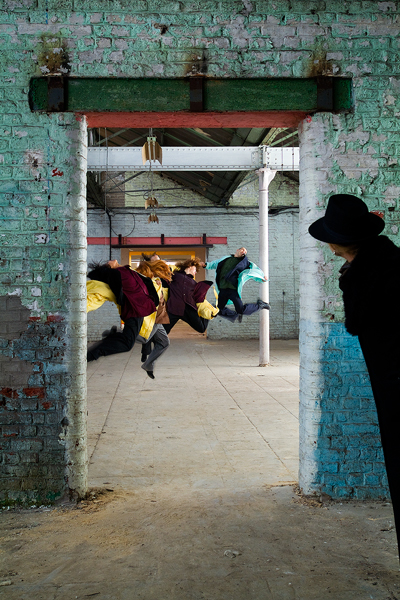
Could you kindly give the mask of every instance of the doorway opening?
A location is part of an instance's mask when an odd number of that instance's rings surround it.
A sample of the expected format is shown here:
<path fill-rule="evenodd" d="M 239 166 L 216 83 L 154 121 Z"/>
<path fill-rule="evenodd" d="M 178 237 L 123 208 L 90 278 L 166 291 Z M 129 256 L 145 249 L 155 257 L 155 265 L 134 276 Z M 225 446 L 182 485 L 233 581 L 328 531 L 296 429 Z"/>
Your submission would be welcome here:
<path fill-rule="evenodd" d="M 206 260 L 206 252 L 204 248 L 185 248 L 185 249 L 170 247 L 166 250 L 160 247 L 154 246 L 151 252 L 156 252 L 164 262 L 171 266 L 175 265 L 176 262 L 195 258 L 197 255 L 204 263 Z M 128 264 L 134 269 L 142 259 L 142 255 L 148 253 L 148 248 L 138 248 L 134 250 L 126 249 L 121 250 L 121 254 L 122 264 Z M 205 279 L 205 272 L 204 268 L 201 268 L 196 276 L 196 281 L 201 281 Z"/>
<path fill-rule="evenodd" d="M 88 370 L 90 450 L 91 454 L 90 481 L 92 485 L 114 484 L 134 488 L 138 485 L 165 485 L 167 480 L 206 481 L 205 485 L 225 485 L 220 468 L 245 487 L 266 478 L 269 483 L 296 482 L 298 466 L 298 341 L 294 339 L 279 339 L 272 343 L 272 369 L 256 371 L 258 316 L 245 325 L 251 333 L 244 337 L 239 325 L 230 326 L 221 319 L 210 324 L 208 338 L 185 328 L 174 328 L 171 333 L 171 345 L 162 360 L 155 382 L 149 382 L 140 370 L 140 348 L 135 347 L 129 355 L 108 357 L 98 364 L 90 364 Z M 97 228 L 102 225 L 105 236 L 110 223 L 110 252 L 123 264 L 136 263 L 143 251 L 156 251 L 163 258 L 172 261 L 194 254 L 206 261 L 226 255 L 242 245 L 246 245 L 255 263 L 258 250 L 258 177 L 253 174 L 212 172 L 180 172 L 157 175 L 156 193 L 161 206 L 157 210 L 159 224 L 148 223 L 143 194 L 147 190 L 146 174 L 129 171 L 104 174 L 100 181 L 107 200 L 102 207 L 94 205 L 90 208 Z M 290 310 L 298 314 L 298 285 L 292 275 L 298 275 L 298 265 L 288 273 L 282 267 L 284 257 L 298 258 L 298 197 L 295 192 L 299 177 L 290 173 L 277 176 L 270 215 L 275 270 L 271 270 L 271 282 L 277 290 L 275 302 L 280 321 L 275 328 L 278 337 L 288 322 Z M 163 143 L 182 141 L 182 149 L 194 137 L 203 145 L 208 142 L 212 150 L 217 135 L 221 144 L 225 136 L 255 144 L 255 135 L 270 144 L 290 145 L 296 142 L 296 129 L 275 128 L 229 132 L 196 128 L 196 131 L 162 131 Z M 179 236 L 198 235 L 225 236 L 225 244 L 202 248 L 161 247 L 158 243 L 129 246 L 132 236 L 147 237 L 154 239 L 162 234 Z M 92 131 L 92 143 L 105 146 L 140 145 L 148 134 L 148 130 L 123 131 L 105 127 Z M 244 301 L 257 299 L 258 286 L 246 283 Z M 145 430 L 150 437 L 157 466 L 146 464 L 150 450 Z M 172 474 L 162 458 L 163 449 L 170 452 L 174 466 Z M 252 466 L 236 458 L 240 450 Z M 214 452 L 231 458 L 226 461 L 215 459 Z M 136 220 L 134 233 L 129 216 L 133 212 Z M 200 420 L 192 427 L 193 410 Z M 289 243 L 289 252 L 282 251 L 282 242 Z M 182 432 L 190 430 L 190 435 L 183 440 Z M 203 435 L 206 428 L 214 442 Z M 295 298 L 289 300 L 288 285 Z M 199 468 L 198 458 L 208 473 Z M 117 196 L 125 202 L 119 207 Z M 184 195 L 188 205 L 181 205 Z"/>

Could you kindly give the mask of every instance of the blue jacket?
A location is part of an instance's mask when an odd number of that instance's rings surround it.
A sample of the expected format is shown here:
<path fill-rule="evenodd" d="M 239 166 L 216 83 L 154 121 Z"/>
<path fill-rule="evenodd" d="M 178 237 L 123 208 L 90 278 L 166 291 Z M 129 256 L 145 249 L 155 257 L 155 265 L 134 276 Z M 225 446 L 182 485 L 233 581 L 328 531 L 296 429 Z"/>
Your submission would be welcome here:
<path fill-rule="evenodd" d="M 243 285 L 250 279 L 260 282 L 265 281 L 265 276 L 262 270 L 254 263 L 250 262 L 245 255 L 242 260 L 229 272 L 225 276 L 226 279 L 236 287 L 239 295 L 241 297 Z M 232 257 L 234 255 L 226 255 L 220 259 L 206 263 L 206 268 L 210 270 L 216 270 L 216 284 L 217 292 L 220 279 L 220 272 L 222 267 L 222 263 L 227 259 Z"/>

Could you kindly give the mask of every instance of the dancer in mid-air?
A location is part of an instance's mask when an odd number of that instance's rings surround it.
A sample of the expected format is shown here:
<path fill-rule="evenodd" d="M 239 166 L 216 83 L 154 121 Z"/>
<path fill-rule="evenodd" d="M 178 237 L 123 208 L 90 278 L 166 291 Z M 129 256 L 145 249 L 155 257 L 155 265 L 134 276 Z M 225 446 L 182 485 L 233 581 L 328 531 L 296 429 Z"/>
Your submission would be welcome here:
<path fill-rule="evenodd" d="M 172 275 L 172 280 L 169 285 L 167 307 L 169 322 L 165 327 L 167 334 L 180 319 L 186 322 L 196 331 L 200 333 L 205 333 L 210 319 L 214 317 L 219 311 L 205 300 L 208 289 L 212 286 L 212 281 L 207 281 L 195 282 L 195 275 L 202 263 L 198 257 L 177 262 Z"/>
<path fill-rule="evenodd" d="M 100 265 L 92 265 L 89 276 L 93 280 L 87 283 L 88 299 L 88 311 L 98 309 L 106 300 L 114 302 L 118 306 L 124 325 L 123 332 L 113 330 L 99 343 L 89 349 L 87 358 L 89 362 L 103 356 L 131 350 L 136 340 L 144 344 L 151 338 L 154 343 L 154 348 L 142 366 L 150 378 L 154 378 L 154 361 L 169 347 L 169 339 L 161 323 L 156 323 L 157 306 L 159 306 L 159 298 L 162 292 L 161 277 L 165 280 L 171 279 L 171 274 L 167 265 L 162 261 L 142 262 L 136 271 L 127 266 L 121 267 L 116 260 Z"/>
<path fill-rule="evenodd" d="M 259 267 L 247 259 L 247 249 L 241 246 L 234 254 L 225 256 L 220 259 L 210 262 L 200 264 L 210 270 L 216 269 L 216 285 L 219 291 L 218 300 L 219 315 L 228 319 L 233 322 L 238 318 L 238 322 L 242 322 L 243 315 L 250 315 L 261 309 L 269 309 L 270 305 L 259 298 L 256 303 L 251 303 L 243 304 L 241 294 L 244 283 L 250 279 L 260 282 L 266 282 L 265 275 Z M 233 303 L 235 311 L 230 310 L 226 306 L 229 301 Z"/>

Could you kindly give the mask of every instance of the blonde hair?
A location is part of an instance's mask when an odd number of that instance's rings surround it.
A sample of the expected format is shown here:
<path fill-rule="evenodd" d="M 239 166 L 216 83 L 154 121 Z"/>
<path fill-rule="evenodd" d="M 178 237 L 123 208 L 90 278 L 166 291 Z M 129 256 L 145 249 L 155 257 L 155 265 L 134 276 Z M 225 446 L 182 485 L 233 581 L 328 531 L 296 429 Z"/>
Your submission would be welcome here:
<path fill-rule="evenodd" d="M 171 282 L 172 274 L 167 263 L 161 260 L 156 261 L 140 261 L 136 271 L 145 276 L 151 278 L 157 277 Z"/>

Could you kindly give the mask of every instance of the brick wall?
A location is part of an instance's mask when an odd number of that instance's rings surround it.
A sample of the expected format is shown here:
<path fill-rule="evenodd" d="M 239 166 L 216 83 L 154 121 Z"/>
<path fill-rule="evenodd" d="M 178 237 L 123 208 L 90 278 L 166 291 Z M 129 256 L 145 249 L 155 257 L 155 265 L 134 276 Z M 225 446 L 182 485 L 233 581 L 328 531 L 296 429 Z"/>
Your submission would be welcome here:
<path fill-rule="evenodd" d="M 0 180 L 2 212 L 1 283 L 0 355 L 1 448 L 0 478 L 1 496 L 4 502 L 51 502 L 68 490 L 79 495 L 86 486 L 85 401 L 86 385 L 83 346 L 86 326 L 84 276 L 86 269 L 86 243 L 85 160 L 86 126 L 71 116 L 40 117 L 43 127 L 15 127 L 12 123 L 21 121 L 21 116 L 6 112 L 2 115 L 4 160 L 21 164 L 13 169 L 13 180 Z M 28 124 L 33 122 L 33 116 L 27 115 Z"/>
<path fill-rule="evenodd" d="M 338 344 L 346 338 L 341 327 L 342 314 L 335 272 L 338 264 L 307 233 L 307 225 L 322 212 L 331 192 L 350 192 L 363 195 L 371 208 L 382 208 L 388 223 L 385 232 L 398 241 L 399 69 L 398 57 L 400 7 L 398 2 L 371 0 L 333 0 L 326 4 L 313 0 L 295 2 L 264 0 L 252 2 L 155 2 L 68 0 L 61 6 L 58 0 L 2 0 L 0 12 L 1 79 L 0 84 L 0 197 L 2 222 L 0 268 L 0 298 L 18 297 L 36 326 L 46 326 L 57 316 L 57 336 L 46 329 L 45 340 L 36 337 L 33 350 L 52 349 L 49 357 L 18 356 L 17 338 L 8 339 L 7 334 L 27 335 L 31 330 L 22 309 L 19 331 L 5 331 L 0 340 L 3 376 L 12 378 L 17 360 L 29 362 L 36 377 L 45 391 L 46 402 L 58 398 L 57 426 L 49 436 L 54 447 L 65 451 L 54 473 L 31 475 L 31 463 L 20 462 L 19 470 L 11 474 L 3 457 L 3 499 L 50 498 L 70 488 L 80 494 L 85 488 L 84 324 L 85 247 L 84 184 L 85 125 L 70 114 L 31 114 L 27 95 L 30 77 L 58 70 L 72 76 L 177 78 L 194 72 L 199 56 L 204 58 L 208 76 L 228 78 L 337 76 L 353 78 L 355 106 L 353 115 L 316 114 L 301 124 L 300 233 L 301 251 L 301 344 L 302 456 L 301 485 L 308 491 L 327 489 L 335 495 L 374 496 L 384 492 L 383 481 L 360 475 L 378 473 L 383 466 L 367 431 L 361 435 L 361 418 L 370 419 L 370 392 L 363 386 L 359 413 L 353 409 L 341 413 L 347 422 L 329 430 L 324 427 L 327 419 L 339 419 L 324 393 L 336 380 L 335 393 L 344 404 L 348 395 L 347 350 L 339 351 Z M 39 456 L 43 449 L 38 431 L 31 437 L 22 437 L 22 410 L 11 409 L 4 394 L 3 412 L 20 433 L 2 441 L 29 439 Z M 344 451 L 354 447 L 351 471 L 342 472 Z M 43 414 L 39 401 L 29 411 L 33 420 Z M 14 386 L 13 393 L 24 394 L 25 387 Z M 324 477 L 336 474 L 335 487 Z"/>
<path fill-rule="evenodd" d="M 344 261 L 333 256 L 326 245 L 315 241 L 306 233 L 308 224 L 321 216 L 328 195 L 337 192 L 362 194 L 370 209 L 382 210 L 388 223 L 384 232 L 396 241 L 394 234 L 398 225 L 398 213 L 391 217 L 392 186 L 384 186 L 375 197 L 370 192 L 371 186 L 362 185 L 361 180 L 365 177 L 364 160 L 370 165 L 371 150 L 367 152 L 363 142 L 374 137 L 372 131 L 365 136 L 359 131 L 352 136 L 352 145 L 357 138 L 361 144 L 357 158 L 351 154 L 345 168 L 354 169 L 343 179 L 343 172 L 335 168 L 336 159 L 344 157 L 343 143 L 338 139 L 336 144 L 327 144 L 326 140 L 332 132 L 345 128 L 346 118 L 314 116 L 312 120 L 303 123 L 300 132 L 301 170 L 302 184 L 300 188 L 300 238 L 301 250 L 300 287 L 301 309 L 300 334 L 301 366 L 300 409 L 300 484 L 306 493 L 322 490 L 336 498 L 349 498 L 383 497 L 388 493 L 376 413 L 368 376 L 357 338 L 348 335 L 343 325 L 343 307 L 337 281 L 339 268 Z M 384 177 L 387 182 L 395 179 L 396 175 L 389 172 Z M 316 154 L 318 158 L 318 169 L 314 167 Z"/>

